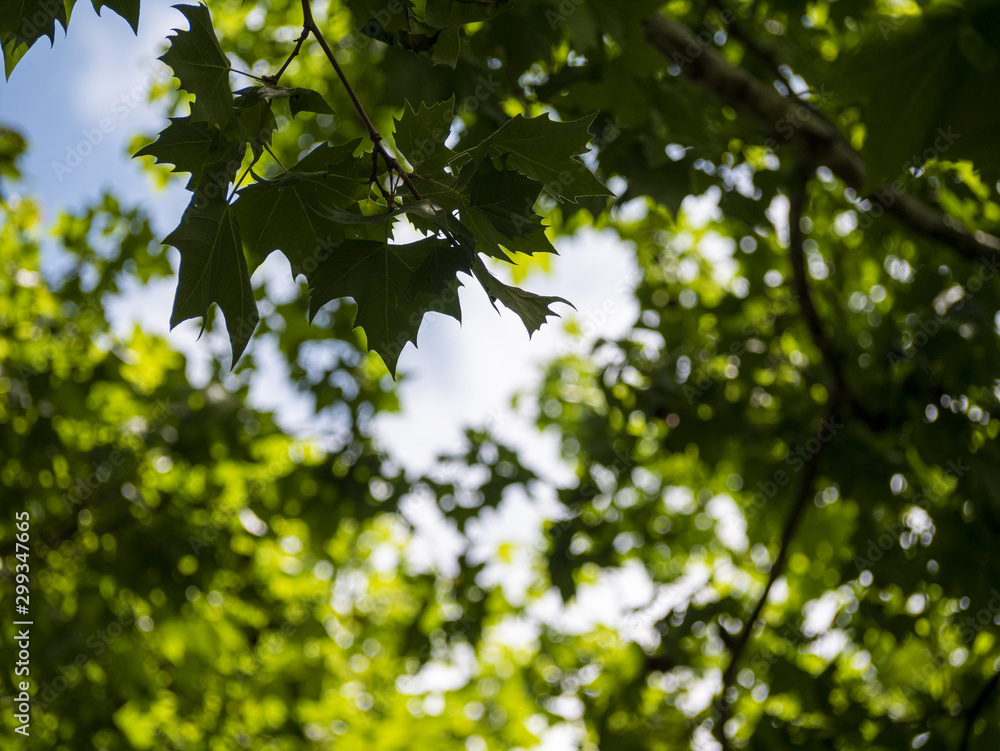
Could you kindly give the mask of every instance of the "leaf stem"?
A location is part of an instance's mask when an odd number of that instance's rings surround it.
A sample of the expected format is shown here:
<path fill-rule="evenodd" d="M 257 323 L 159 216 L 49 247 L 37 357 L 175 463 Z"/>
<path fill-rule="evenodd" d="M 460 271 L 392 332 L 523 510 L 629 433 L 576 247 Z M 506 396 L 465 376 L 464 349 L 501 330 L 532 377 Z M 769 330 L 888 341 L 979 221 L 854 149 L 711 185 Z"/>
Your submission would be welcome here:
<path fill-rule="evenodd" d="M 247 168 L 234 185 L 232 191 L 229 196 L 227 200 L 231 200 L 233 196 L 236 193 L 240 186 L 252 169 L 253 163 L 256 163 L 256 158 Z"/>
<path fill-rule="evenodd" d="M 262 143 L 263 147 L 279 166 L 285 174 L 288 171 L 280 160 L 273 152 L 269 146 L 265 143 Z"/>
<path fill-rule="evenodd" d="M 266 77 L 262 77 L 251 73 L 236 69 L 231 68 L 230 71 L 233 73 L 239 74 L 264 83 L 268 82 Z"/>

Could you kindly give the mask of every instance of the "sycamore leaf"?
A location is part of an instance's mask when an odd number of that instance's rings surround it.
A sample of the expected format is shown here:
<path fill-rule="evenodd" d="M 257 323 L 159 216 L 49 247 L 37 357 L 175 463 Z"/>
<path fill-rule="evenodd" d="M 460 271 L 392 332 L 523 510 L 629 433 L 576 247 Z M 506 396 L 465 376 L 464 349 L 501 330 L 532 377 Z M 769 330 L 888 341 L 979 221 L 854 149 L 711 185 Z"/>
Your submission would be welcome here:
<path fill-rule="evenodd" d="M 476 250 L 500 259 L 509 260 L 501 246 L 514 252 L 515 243 L 524 253 L 541 252 L 556 252 L 545 236 L 539 217 L 535 214 L 533 207 L 540 191 L 539 183 L 517 172 L 497 170 L 491 163 L 485 163 L 477 168 L 469 183 L 469 204 L 460 211 L 461 220 L 476 238 Z"/>
<path fill-rule="evenodd" d="M 289 99 L 289 104 L 293 118 L 300 112 L 310 112 L 320 114 L 334 114 L 334 110 L 319 92 L 305 88 L 295 88 Z"/>
<path fill-rule="evenodd" d="M 190 117 L 170 119 L 169 124 L 158 136 L 157 140 L 139 150 L 133 157 L 151 156 L 160 164 L 174 164 L 174 172 L 189 172 L 192 176 L 188 186 L 191 190 L 201 182 L 203 171 L 207 165 L 223 162 L 235 162 L 237 166 L 243 151 L 243 147 L 224 138 L 219 128 L 204 122 L 192 121 Z"/>
<path fill-rule="evenodd" d="M 195 99 L 191 106 L 191 119 L 227 126 L 234 118 L 233 97 L 229 83 L 230 64 L 222 50 L 214 31 L 208 9 L 203 5 L 176 5 L 176 9 L 182 13 L 189 22 L 189 31 L 174 29 L 175 34 L 169 37 L 172 46 L 159 59 L 169 66 L 180 83 L 180 88 L 193 95 Z"/>
<path fill-rule="evenodd" d="M 399 245 L 367 240 L 348 240 L 338 245 L 310 276 L 310 316 L 314 316 L 323 305 L 332 300 L 347 297 L 353 298 L 358 308 L 355 325 L 364 328 L 369 350 L 379 353 L 394 378 L 399 354 L 407 342 L 415 343 L 419 327 L 425 313 L 435 311 L 453 315 L 457 303 L 456 272 L 469 272 L 470 256 L 464 249 L 453 247 L 447 240 L 431 237 L 411 244 Z"/>
<path fill-rule="evenodd" d="M 295 275 L 309 272 L 336 242 L 346 239 L 345 228 L 323 213 L 323 205 L 352 205 L 367 194 L 371 162 L 351 156 L 361 140 L 337 146 L 325 143 L 318 146 L 285 174 L 275 179 L 261 181 L 241 189 L 233 210 L 240 224 L 246 246 L 254 263 L 259 265 L 273 250 L 281 250 L 288 259 Z"/>
<path fill-rule="evenodd" d="M 268 101 L 262 100 L 249 107 L 237 110 L 236 120 L 227 128 L 227 135 L 233 140 L 239 140 L 249 145 L 253 153 L 255 162 L 261 156 L 264 146 L 270 144 L 273 133 L 277 126 Z"/>
<path fill-rule="evenodd" d="M 477 146 L 469 150 L 469 155 L 479 164 L 488 155 L 498 162 L 498 166 L 513 169 L 543 184 L 545 191 L 558 200 L 576 201 L 581 196 L 613 195 L 576 156 L 586 151 L 591 135 L 588 129 L 593 117 L 566 122 L 555 121 L 543 116 L 528 119 L 518 114 Z"/>
<path fill-rule="evenodd" d="M 55 25 L 58 20 L 64 31 L 68 28 L 69 12 L 75 1 L 63 2 L 63 0 L 0 0 L 0 41 L 2 45 L 5 64 L 5 73 L 8 80 L 17 63 L 37 40 L 44 36 L 50 38 L 50 43 L 54 43 Z"/>
<path fill-rule="evenodd" d="M 218 304 L 224 315 L 231 343 L 234 368 L 258 323 L 259 317 L 237 223 L 224 193 L 205 201 L 195 195 L 184 214 L 180 224 L 163 242 L 178 249 L 181 259 L 178 284 L 171 319 L 171 328 L 188 319 L 198 317 L 206 319 L 212 302 Z"/>
<path fill-rule="evenodd" d="M 107 7 L 127 21 L 132 29 L 137 35 L 140 10 L 140 0 L 92 0 L 93 5 L 95 10 L 100 14 L 102 7 Z"/>
<path fill-rule="evenodd" d="M 395 121 L 394 139 L 397 148 L 412 166 L 415 172 L 421 175 L 435 173 L 455 157 L 455 153 L 445 146 L 454 118 L 454 95 L 450 99 L 430 106 L 421 103 L 416 111 L 409 102 L 405 102 L 402 116 Z"/>
<path fill-rule="evenodd" d="M 478 0 L 474 2 L 459 0 L 426 0 L 424 12 L 425 23 L 431 27 L 444 29 L 450 27 L 485 21 L 493 17 L 503 10 L 507 4 L 509 0 Z"/>
<path fill-rule="evenodd" d="M 457 64 L 461 48 L 461 30 L 457 27 L 443 29 L 437 36 L 431 58 L 434 64 L 443 64 L 455 69 Z"/>
<path fill-rule="evenodd" d="M 347 4 L 356 20 L 356 28 L 361 30 L 364 34 L 391 44 L 393 32 L 408 30 L 413 5 L 407 0 L 347 0 Z"/>
<path fill-rule="evenodd" d="M 507 285 L 491 274 L 480 259 L 476 256 L 472 268 L 474 274 L 486 290 L 495 309 L 497 300 L 520 317 L 529 334 L 529 339 L 544 323 L 549 315 L 559 315 L 550 309 L 552 303 L 563 303 L 573 307 L 567 300 L 559 297 L 542 296 L 514 287 Z"/>
<path fill-rule="evenodd" d="M 330 218 L 342 224 L 364 224 L 375 225 L 384 223 L 405 214 L 412 214 L 426 219 L 443 220 L 447 213 L 426 198 L 423 198 L 403 205 L 393 210 L 369 215 L 357 214 L 334 207 L 323 206 L 323 212 Z"/>
<path fill-rule="evenodd" d="M 300 112 L 306 111 L 321 114 L 334 114 L 334 110 L 318 92 L 305 88 L 291 88 L 273 85 L 250 86 L 235 92 L 236 96 L 235 103 L 236 107 L 249 107 L 261 101 L 269 101 L 288 98 L 292 116 L 294 117 Z"/>

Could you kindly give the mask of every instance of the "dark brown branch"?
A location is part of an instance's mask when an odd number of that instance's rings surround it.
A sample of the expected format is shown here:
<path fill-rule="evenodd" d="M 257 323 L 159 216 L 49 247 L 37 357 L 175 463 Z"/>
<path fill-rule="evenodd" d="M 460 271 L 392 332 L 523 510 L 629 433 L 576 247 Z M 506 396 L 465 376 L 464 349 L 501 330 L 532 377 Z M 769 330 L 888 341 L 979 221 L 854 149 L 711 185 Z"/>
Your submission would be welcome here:
<path fill-rule="evenodd" d="M 992 677 L 984 686 L 977 695 L 971 706 L 966 711 L 966 717 L 960 742 L 956 751 L 967 751 L 971 737 L 972 729 L 975 722 L 979 715 L 986 706 L 1000 683 L 1000 672 L 996 672 Z"/>
<path fill-rule="evenodd" d="M 679 66 L 684 76 L 698 83 L 742 114 L 758 122 L 771 132 L 782 122 L 801 122 L 796 137 L 805 144 L 816 163 L 825 165 L 851 188 L 861 190 L 866 172 L 865 163 L 833 125 L 817 112 L 804 104 L 784 97 L 777 91 L 740 68 L 734 67 L 716 50 L 700 41 L 691 29 L 660 14 L 655 14 L 644 22 L 646 41 L 669 61 Z M 949 246 L 966 259 L 977 261 L 1000 253 L 1000 239 L 982 232 L 970 233 L 962 224 L 913 197 L 884 186 L 872 200 L 919 234 Z"/>
<path fill-rule="evenodd" d="M 864 405 L 850 387 L 844 372 L 842 355 L 825 331 L 824 321 L 816 309 L 807 274 L 803 232 L 801 225 L 807 195 L 808 181 L 812 170 L 801 159 L 795 170 L 795 178 L 790 190 L 788 223 L 790 259 L 793 273 L 792 282 L 801 313 L 814 343 L 821 354 L 831 382 L 831 403 L 835 405 L 846 404 L 874 431 L 883 431 L 888 424 L 885 414 L 874 412 Z"/>
<path fill-rule="evenodd" d="M 795 537 L 802 519 L 812 497 L 820 459 L 823 453 L 825 444 L 821 444 L 820 448 L 808 458 L 803 467 L 801 476 L 781 537 L 777 554 L 771 567 L 767 581 L 750 617 L 744 622 L 740 633 L 736 636 L 730 653 L 731 657 L 722 677 L 722 690 L 720 702 L 721 716 L 715 731 L 716 738 L 725 749 L 729 747 L 725 736 L 724 727 L 729 711 L 729 703 L 726 698 L 726 693 L 733 684 L 741 658 L 747 647 L 753 634 L 753 630 L 767 602 L 770 592 L 778 579 L 783 574 L 790 546 Z"/>

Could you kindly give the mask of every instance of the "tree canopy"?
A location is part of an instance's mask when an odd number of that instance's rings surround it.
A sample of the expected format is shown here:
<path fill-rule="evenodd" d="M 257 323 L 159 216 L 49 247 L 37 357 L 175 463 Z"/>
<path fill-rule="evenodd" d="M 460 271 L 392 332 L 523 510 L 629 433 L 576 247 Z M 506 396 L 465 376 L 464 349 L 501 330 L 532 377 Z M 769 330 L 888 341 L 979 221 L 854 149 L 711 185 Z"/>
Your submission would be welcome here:
<path fill-rule="evenodd" d="M 107 749 L 510 748 L 989 749 L 1000 731 L 1000 478 L 998 474 L 1000 154 L 993 137 L 1000 110 L 1000 2 L 757 1 L 446 0 L 214 1 L 181 7 L 162 59 L 175 76 L 160 132 L 136 138 L 134 154 L 156 179 L 182 172 L 191 201 L 172 233 L 154 237 L 142 209 L 113 194 L 50 228 L 75 265 L 64 279 L 40 275 L 37 209 L 30 198 L 4 199 L 0 249 L 0 397 L 3 573 L 16 571 L 14 510 L 33 516 L 34 747 Z M 524 289 L 565 236 L 608 230 L 635 252 L 639 316 L 625 337 L 553 359 L 537 395 L 537 427 L 557 435 L 576 482 L 556 489 L 487 431 L 469 430 L 466 450 L 426 478 L 407 475 L 371 441 L 371 416 L 397 406 L 387 378 L 429 312 L 461 318 L 457 287 L 476 282 L 534 332 L 574 301 Z M 125 278 L 172 275 L 168 246 L 180 255 L 172 324 L 222 311 L 233 354 L 201 388 L 188 383 L 183 358 L 139 329 L 125 342 L 111 336 L 103 307 Z M 338 420 L 334 446 L 291 435 L 247 402 L 245 381 L 262 366 L 254 335 L 274 334 L 293 382 Z M 72 1 L 29 0 L 0 10 L 0 35 L 8 77 L 31 45 L 69 23 Z M 275 250 L 287 258 L 299 297 L 275 302 L 250 275 Z M 17 180 L 22 135 L 0 131 L 0 179 Z M 515 512 L 530 516 L 512 541 L 490 534 Z M 137 26 L 139 1 L 95 2 Z M 18 739 L 7 698 L 1 732 Z"/>

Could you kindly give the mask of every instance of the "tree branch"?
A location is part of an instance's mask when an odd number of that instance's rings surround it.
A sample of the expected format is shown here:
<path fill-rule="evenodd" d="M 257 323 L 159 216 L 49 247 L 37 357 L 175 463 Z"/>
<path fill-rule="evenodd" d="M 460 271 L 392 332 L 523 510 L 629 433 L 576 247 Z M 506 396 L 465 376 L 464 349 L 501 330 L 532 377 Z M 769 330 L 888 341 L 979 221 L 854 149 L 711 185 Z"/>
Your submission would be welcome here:
<path fill-rule="evenodd" d="M 668 60 L 678 65 L 686 77 L 698 83 L 742 114 L 759 122 L 771 133 L 781 121 L 801 123 L 797 135 L 817 163 L 825 165 L 851 188 L 860 191 L 867 170 L 864 162 L 833 125 L 817 112 L 804 104 L 788 99 L 744 70 L 733 66 L 716 50 L 700 41 L 691 29 L 658 13 L 644 21 L 646 41 Z M 977 261 L 1000 253 L 1000 239 L 980 231 L 970 233 L 962 224 L 913 197 L 887 187 L 870 198 L 917 233 L 949 246 L 966 259 Z"/>
<path fill-rule="evenodd" d="M 819 462 L 826 444 L 821 444 L 820 448 L 808 458 L 803 467 L 799 484 L 783 529 L 778 551 L 770 570 L 768 579 L 750 617 L 746 620 L 731 649 L 731 657 L 722 677 L 722 690 L 720 702 L 721 717 L 716 730 L 716 738 L 724 748 L 728 748 L 724 727 L 729 711 L 729 703 L 726 699 L 726 693 L 733 683 L 738 669 L 740 660 L 752 637 L 754 628 L 761 615 L 773 586 L 783 573 L 790 548 L 813 493 L 814 484 L 818 471 Z"/>
<path fill-rule="evenodd" d="M 996 672 L 992 677 L 984 686 L 980 691 L 971 705 L 966 712 L 966 717 L 960 742 L 956 751 L 967 751 L 971 737 L 972 729 L 976 720 L 989 701 L 1000 682 L 1000 672 Z"/>
<path fill-rule="evenodd" d="M 375 151 L 382 158 L 390 174 L 395 171 L 417 201 L 423 197 L 412 181 L 409 175 L 386 149 L 382 142 L 382 137 L 372 122 L 334 55 L 332 50 L 313 18 L 311 10 L 310 0 L 301 0 L 303 15 L 303 30 L 313 34 L 347 92 L 370 138 L 373 142 Z"/>
<path fill-rule="evenodd" d="M 798 299 L 799 307 L 815 346 L 819 349 L 831 381 L 831 403 L 835 405 L 846 404 L 874 431 L 883 431 L 889 422 L 885 414 L 872 411 L 864 405 L 851 388 L 844 372 L 842 354 L 826 333 L 824 323 L 815 306 L 807 274 L 804 244 L 804 236 L 801 225 L 804 210 L 809 178 L 812 169 L 804 159 L 800 159 L 795 168 L 795 177 L 789 193 L 789 212 L 788 216 L 789 252 L 793 274 L 792 285 Z"/>

